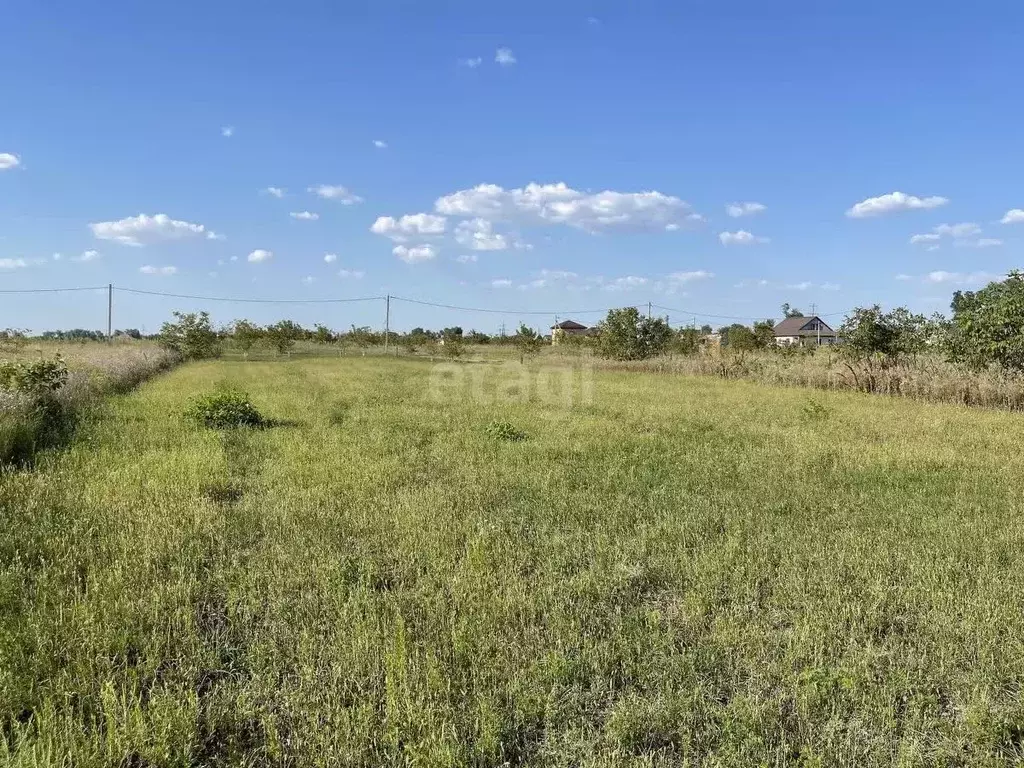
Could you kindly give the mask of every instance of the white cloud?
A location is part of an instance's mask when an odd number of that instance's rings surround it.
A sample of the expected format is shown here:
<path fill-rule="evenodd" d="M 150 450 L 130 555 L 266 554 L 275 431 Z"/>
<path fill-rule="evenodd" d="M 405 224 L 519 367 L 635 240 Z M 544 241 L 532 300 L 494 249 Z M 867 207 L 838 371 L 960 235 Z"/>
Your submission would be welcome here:
<path fill-rule="evenodd" d="M 434 259 L 437 254 L 437 250 L 434 246 L 427 244 L 417 246 L 409 247 L 403 245 L 398 245 L 394 247 L 392 253 L 406 263 L 412 264 Z"/>
<path fill-rule="evenodd" d="M 338 258 L 336 254 L 332 253 L 326 253 L 323 258 L 324 262 L 329 264 L 335 262 Z"/>
<path fill-rule="evenodd" d="M 263 249 L 256 249 L 249 253 L 247 259 L 251 263 L 260 263 L 268 261 L 273 258 L 273 254 L 271 251 Z"/>
<path fill-rule="evenodd" d="M 0 171 L 12 169 L 18 167 L 21 162 L 20 157 L 16 154 L 3 152 L 5 153 L 0 153 Z"/>
<path fill-rule="evenodd" d="M 813 283 L 808 281 L 804 281 L 799 283 L 786 285 L 785 288 L 793 290 L 804 291 L 809 289 L 813 287 Z"/>
<path fill-rule="evenodd" d="M 233 126 L 225 126 L 221 128 L 221 133 L 222 137 L 229 138 L 233 136 L 235 130 Z"/>
<path fill-rule="evenodd" d="M 85 263 L 97 260 L 100 258 L 100 253 L 96 250 L 87 250 L 78 256 L 72 258 L 73 261 Z"/>
<path fill-rule="evenodd" d="M 360 279 L 364 276 L 365 272 L 356 270 L 341 269 L 338 273 L 339 276 L 346 279 Z"/>
<path fill-rule="evenodd" d="M 909 242 L 912 244 L 933 243 L 940 240 L 940 235 L 935 233 L 928 233 L 926 234 L 916 234 L 911 237 Z"/>
<path fill-rule="evenodd" d="M 846 211 L 846 216 L 853 218 L 865 218 L 900 211 L 923 209 L 932 209 L 946 204 L 950 201 L 946 197 L 934 196 L 922 198 L 896 191 L 888 194 L 866 199 L 856 204 Z"/>
<path fill-rule="evenodd" d="M 114 241 L 128 246 L 142 246 L 153 243 L 205 236 L 208 231 L 204 225 L 172 219 L 163 213 L 152 216 L 144 214 L 115 221 L 96 222 L 88 225 L 97 239 Z"/>
<path fill-rule="evenodd" d="M 468 58 L 460 59 L 458 63 L 462 66 L 472 69 L 478 68 L 482 62 L 482 57 L 474 57 L 472 58 Z"/>
<path fill-rule="evenodd" d="M 982 248 L 995 247 L 1003 245 L 1003 240 L 996 238 L 980 238 L 972 243 L 973 247 Z"/>
<path fill-rule="evenodd" d="M 267 194 L 279 199 L 283 198 L 286 194 L 286 190 L 282 188 L 271 186 L 269 186 L 262 190 L 265 194 Z"/>
<path fill-rule="evenodd" d="M 388 144 L 384 141 L 376 138 L 373 142 L 374 146 L 379 149 L 384 149 L 388 147 Z"/>
<path fill-rule="evenodd" d="M 1024 209 L 1010 209 L 1006 213 L 1000 221 L 1001 224 L 1024 223 Z M 3 156 L 0 154 L 0 161 L 2 161 Z M 2 168 L 2 162 L 0 162 L 0 168 Z"/>
<path fill-rule="evenodd" d="M 468 263 L 477 262 L 478 258 L 476 254 L 463 254 L 456 257 L 456 261 L 463 264 Z"/>
<path fill-rule="evenodd" d="M 417 213 L 419 214 L 404 215 L 397 219 L 390 216 L 379 216 L 370 229 L 371 232 L 388 237 L 396 242 L 405 242 L 410 236 L 429 236 L 440 235 L 445 232 L 447 221 L 446 217 L 427 213 Z"/>
<path fill-rule="evenodd" d="M 315 282 L 315 278 L 311 276 L 306 276 L 302 278 L 302 283 L 307 285 L 311 284 Z"/>
<path fill-rule="evenodd" d="M 665 226 L 665 231 L 676 231 L 680 229 L 679 225 L 675 223 L 670 223 Z"/>
<path fill-rule="evenodd" d="M 469 218 L 481 218 L 493 221 L 521 221 L 535 225 L 564 224 L 590 232 L 616 228 L 663 230 L 669 224 L 686 225 L 701 221 L 702 217 L 692 212 L 690 205 L 679 198 L 654 191 L 626 193 L 609 190 L 591 194 L 572 189 L 563 182 L 549 184 L 529 183 L 526 187 L 507 190 L 495 184 L 484 184 L 437 198 L 434 208 L 438 213 Z"/>
<path fill-rule="evenodd" d="M 226 236 L 222 234 L 209 230 L 206 235 L 206 239 L 211 240 L 218 241 L 222 241 L 226 240 Z"/>
<path fill-rule="evenodd" d="M 10 270 L 28 267 L 28 264 L 24 258 L 0 258 L 0 270 Z"/>
<path fill-rule="evenodd" d="M 60 261 L 62 258 L 62 254 L 58 252 L 52 254 L 52 259 L 55 261 Z"/>
<path fill-rule="evenodd" d="M 757 236 L 745 230 L 740 230 L 736 232 L 720 232 L 719 237 L 722 244 L 727 246 L 732 245 L 750 245 L 760 243 L 766 243 L 770 242 L 770 238 Z"/>
<path fill-rule="evenodd" d="M 495 62 L 503 66 L 510 66 L 516 64 L 517 60 L 512 51 L 512 50 L 506 47 L 497 48 L 495 55 Z"/>
<path fill-rule="evenodd" d="M 143 274 L 165 276 L 173 275 L 177 273 L 177 268 L 173 266 L 167 266 L 159 267 L 147 265 L 140 267 L 139 271 Z"/>
<path fill-rule="evenodd" d="M 924 276 L 924 281 L 930 283 L 950 283 L 959 285 L 978 284 L 990 282 L 1000 277 L 983 271 L 977 272 L 965 273 L 951 272 L 939 270 L 933 271 Z"/>
<path fill-rule="evenodd" d="M 350 205 L 362 202 L 362 198 L 353 193 L 345 187 L 340 185 L 327 185 L 323 184 L 310 187 L 307 190 L 324 199 L 335 200 L 344 205 Z"/>
<path fill-rule="evenodd" d="M 302 220 L 311 221 L 319 219 L 319 214 L 307 211 L 303 211 L 299 212 L 291 212 L 289 215 L 293 218 L 298 220 Z"/>
<path fill-rule="evenodd" d="M 476 251 L 488 251 L 505 250 L 509 248 L 510 244 L 506 236 L 494 232 L 490 221 L 480 217 L 460 222 L 456 227 L 454 236 L 457 243 Z"/>
<path fill-rule="evenodd" d="M 499 287 L 499 288 L 512 286 L 512 281 L 507 279 L 496 279 L 491 281 L 491 286 L 494 287 Z"/>
<path fill-rule="evenodd" d="M 726 206 L 726 212 L 731 217 L 737 218 L 747 215 L 751 215 L 762 212 L 766 210 L 766 206 L 758 202 L 743 202 L 739 203 L 733 203 Z"/>
<path fill-rule="evenodd" d="M 645 286 L 650 282 L 647 278 L 636 276 L 625 276 L 606 282 L 602 286 L 603 290 L 610 291 L 621 291 L 630 290 Z"/>
<path fill-rule="evenodd" d="M 951 225 L 949 224 L 941 224 L 935 227 L 933 231 L 940 236 L 945 235 L 951 236 L 955 238 L 966 238 L 980 233 L 981 229 L 978 225 L 972 222 L 966 222 Z"/>
<path fill-rule="evenodd" d="M 821 290 L 828 291 L 836 291 L 840 290 L 841 286 L 839 284 L 831 283 L 822 283 L 820 286 Z"/>
<path fill-rule="evenodd" d="M 734 284 L 734 288 L 762 287 L 766 287 L 770 284 L 768 280 L 763 278 L 756 280 L 744 280 L 738 283 Z"/>

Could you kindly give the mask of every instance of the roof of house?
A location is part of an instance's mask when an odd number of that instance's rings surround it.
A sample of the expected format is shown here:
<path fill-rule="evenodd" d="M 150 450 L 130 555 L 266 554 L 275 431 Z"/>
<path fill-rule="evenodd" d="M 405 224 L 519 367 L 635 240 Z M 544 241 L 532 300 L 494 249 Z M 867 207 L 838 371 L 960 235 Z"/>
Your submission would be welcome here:
<path fill-rule="evenodd" d="M 565 320 L 551 327 L 552 330 L 558 329 L 563 330 L 584 330 L 588 327 L 571 320 Z"/>
<path fill-rule="evenodd" d="M 801 316 L 797 317 L 788 317 L 784 319 L 773 328 L 775 337 L 798 336 L 813 336 L 820 333 L 814 322 L 820 323 L 820 329 L 822 333 L 834 335 L 835 331 L 816 315 L 808 317 Z"/>

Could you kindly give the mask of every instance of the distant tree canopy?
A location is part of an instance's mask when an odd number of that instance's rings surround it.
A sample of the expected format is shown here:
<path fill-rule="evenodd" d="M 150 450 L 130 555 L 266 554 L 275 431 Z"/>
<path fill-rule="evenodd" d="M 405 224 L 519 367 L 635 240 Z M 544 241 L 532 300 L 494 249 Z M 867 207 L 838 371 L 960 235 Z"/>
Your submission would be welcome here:
<path fill-rule="evenodd" d="M 165 322 L 162 327 L 158 339 L 161 345 L 175 351 L 186 359 L 202 359 L 219 355 L 219 338 L 212 326 L 208 312 L 192 313 L 172 312 L 175 322 Z"/>
<path fill-rule="evenodd" d="M 797 317 L 803 317 L 804 315 L 799 309 L 790 306 L 788 302 L 782 304 L 781 309 L 784 318 Z"/>
<path fill-rule="evenodd" d="M 948 329 L 948 351 L 951 359 L 978 370 L 993 363 L 1007 370 L 1019 372 L 1024 370 L 1024 272 L 1013 269 L 1003 281 L 989 283 L 986 287 L 974 292 L 955 292 L 951 305 L 952 315 Z"/>
<path fill-rule="evenodd" d="M 874 358 L 886 364 L 897 364 L 907 357 L 916 355 L 925 350 L 932 331 L 931 322 L 922 315 L 912 313 L 904 307 L 898 307 L 888 312 L 883 312 L 879 305 L 855 308 L 845 319 L 839 331 L 843 343 L 841 349 L 846 357 L 865 361 Z"/>
<path fill-rule="evenodd" d="M 665 352 L 674 335 L 667 322 L 661 318 L 650 318 L 643 316 L 634 306 L 610 310 L 606 318 L 598 325 L 598 352 L 603 357 L 620 360 L 636 360 L 649 358 Z"/>

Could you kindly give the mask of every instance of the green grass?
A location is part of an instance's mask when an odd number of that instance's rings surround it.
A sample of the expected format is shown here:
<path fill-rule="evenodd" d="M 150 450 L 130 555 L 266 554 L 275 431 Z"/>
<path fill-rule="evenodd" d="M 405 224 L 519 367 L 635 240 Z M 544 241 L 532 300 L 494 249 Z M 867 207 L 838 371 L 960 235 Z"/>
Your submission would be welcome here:
<path fill-rule="evenodd" d="M 597 372 L 591 402 L 567 408 L 541 402 L 499 405 L 476 402 L 468 390 L 433 400 L 427 360 L 328 358 L 285 362 L 214 362 L 188 365 L 111 402 L 106 414 L 82 428 L 69 450 L 43 457 L 34 471 L 0 475 L 0 765 L 638 765 L 747 766 L 1019 765 L 1024 757 L 1024 483 L 1020 416 L 854 394 L 772 388 L 748 382 L 616 372 Z M 181 416 L 190 398 L 225 385 L 243 389 L 275 428 L 207 431 Z M 508 423 L 527 440 L 494 439 L 491 423 Z"/>

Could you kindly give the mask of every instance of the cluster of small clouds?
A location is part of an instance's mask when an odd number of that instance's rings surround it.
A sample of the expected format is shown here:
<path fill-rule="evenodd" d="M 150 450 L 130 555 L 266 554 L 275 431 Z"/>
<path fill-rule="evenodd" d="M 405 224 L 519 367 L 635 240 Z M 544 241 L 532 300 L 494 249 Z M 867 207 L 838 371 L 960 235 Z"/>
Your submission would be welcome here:
<path fill-rule="evenodd" d="M 948 204 L 949 200 L 942 196 L 919 197 L 898 191 L 886 194 L 866 199 L 854 205 L 846 211 L 846 216 L 852 218 L 864 218 L 873 217 L 895 212 L 925 209 L 933 209 Z"/>
<path fill-rule="evenodd" d="M 568 226 L 593 234 L 619 230 L 675 230 L 703 222 L 704 218 L 681 199 L 655 191 L 621 192 L 610 190 L 594 193 L 575 190 L 563 182 L 548 184 L 531 183 L 521 188 L 506 189 L 496 184 L 483 184 L 441 196 L 434 202 L 434 212 L 378 217 L 369 230 L 402 245 L 414 239 L 427 240 L 436 239 L 448 234 L 448 217 L 459 219 L 452 230 L 453 242 L 465 249 L 478 252 L 532 249 L 532 245 L 522 240 L 515 229 L 521 226 Z M 392 248 L 395 255 L 410 263 L 433 259 L 440 247 L 433 241 L 409 248 Z"/>
<path fill-rule="evenodd" d="M 162 213 L 151 216 L 143 213 L 136 216 L 113 221 L 92 222 L 88 225 L 96 239 L 111 241 L 130 246 L 139 247 L 160 242 L 170 241 L 201 237 L 212 240 L 222 240 L 223 236 L 209 229 L 203 225 L 174 219 Z"/>
<path fill-rule="evenodd" d="M 779 290 L 796 291 L 802 291 L 815 290 L 832 292 L 840 290 L 841 286 L 839 284 L 828 282 L 817 283 L 810 281 L 801 281 L 794 283 L 775 282 L 762 278 L 741 281 L 735 284 L 734 288 L 742 289 L 757 288 L 766 288 Z"/>
<path fill-rule="evenodd" d="M 609 292 L 626 292 L 639 289 L 647 289 L 658 293 L 673 294 L 690 282 L 714 278 L 714 274 L 705 270 L 684 271 L 676 272 L 657 278 L 651 278 L 633 275 L 610 278 L 600 275 L 583 277 L 572 271 L 543 269 L 533 274 L 534 278 L 518 284 L 506 277 L 490 281 L 491 288 L 515 288 L 524 291 L 561 287 L 571 291 L 582 291 L 599 290 Z"/>
<path fill-rule="evenodd" d="M 723 231 L 718 235 L 721 243 L 726 246 L 737 245 L 748 245 L 761 244 L 770 242 L 770 238 L 754 235 L 745 229 L 734 232 Z"/>
<path fill-rule="evenodd" d="M 308 187 L 307 192 L 311 193 L 321 199 L 337 202 L 346 206 L 353 205 L 363 202 L 362 198 L 343 185 L 320 184 Z M 320 217 L 320 213 L 303 210 L 288 213 L 291 218 L 302 221 L 317 221 Z M 284 187 L 268 186 L 261 190 L 261 193 L 278 199 L 282 199 L 287 196 L 287 191 Z M 388 144 L 377 139 L 374 143 L 378 148 L 385 148 Z"/>
<path fill-rule="evenodd" d="M 20 157 L 16 154 L 4 152 L 0 154 L 0 171 L 10 170 L 18 167 L 21 163 Z"/>
<path fill-rule="evenodd" d="M 932 232 L 913 235 L 909 240 L 910 244 L 926 246 L 926 250 L 931 251 L 937 250 L 941 241 L 948 238 L 955 246 L 983 248 L 1003 245 L 1003 241 L 997 238 L 983 237 L 978 237 L 982 232 L 982 228 L 974 222 L 964 222 L 956 224 L 941 224 L 933 228 Z"/>
<path fill-rule="evenodd" d="M 966 272 L 953 272 L 941 270 L 935 270 L 919 276 L 904 274 L 897 274 L 896 279 L 902 281 L 913 281 L 931 284 L 975 285 L 980 285 L 1000 278 L 1002 276 L 983 271 Z"/>
<path fill-rule="evenodd" d="M 500 47 L 495 51 L 494 58 L 494 62 L 503 67 L 508 67 L 516 64 L 518 60 L 511 49 L 506 47 Z M 483 58 L 478 56 L 457 60 L 460 66 L 471 69 L 477 69 L 483 62 Z"/>

